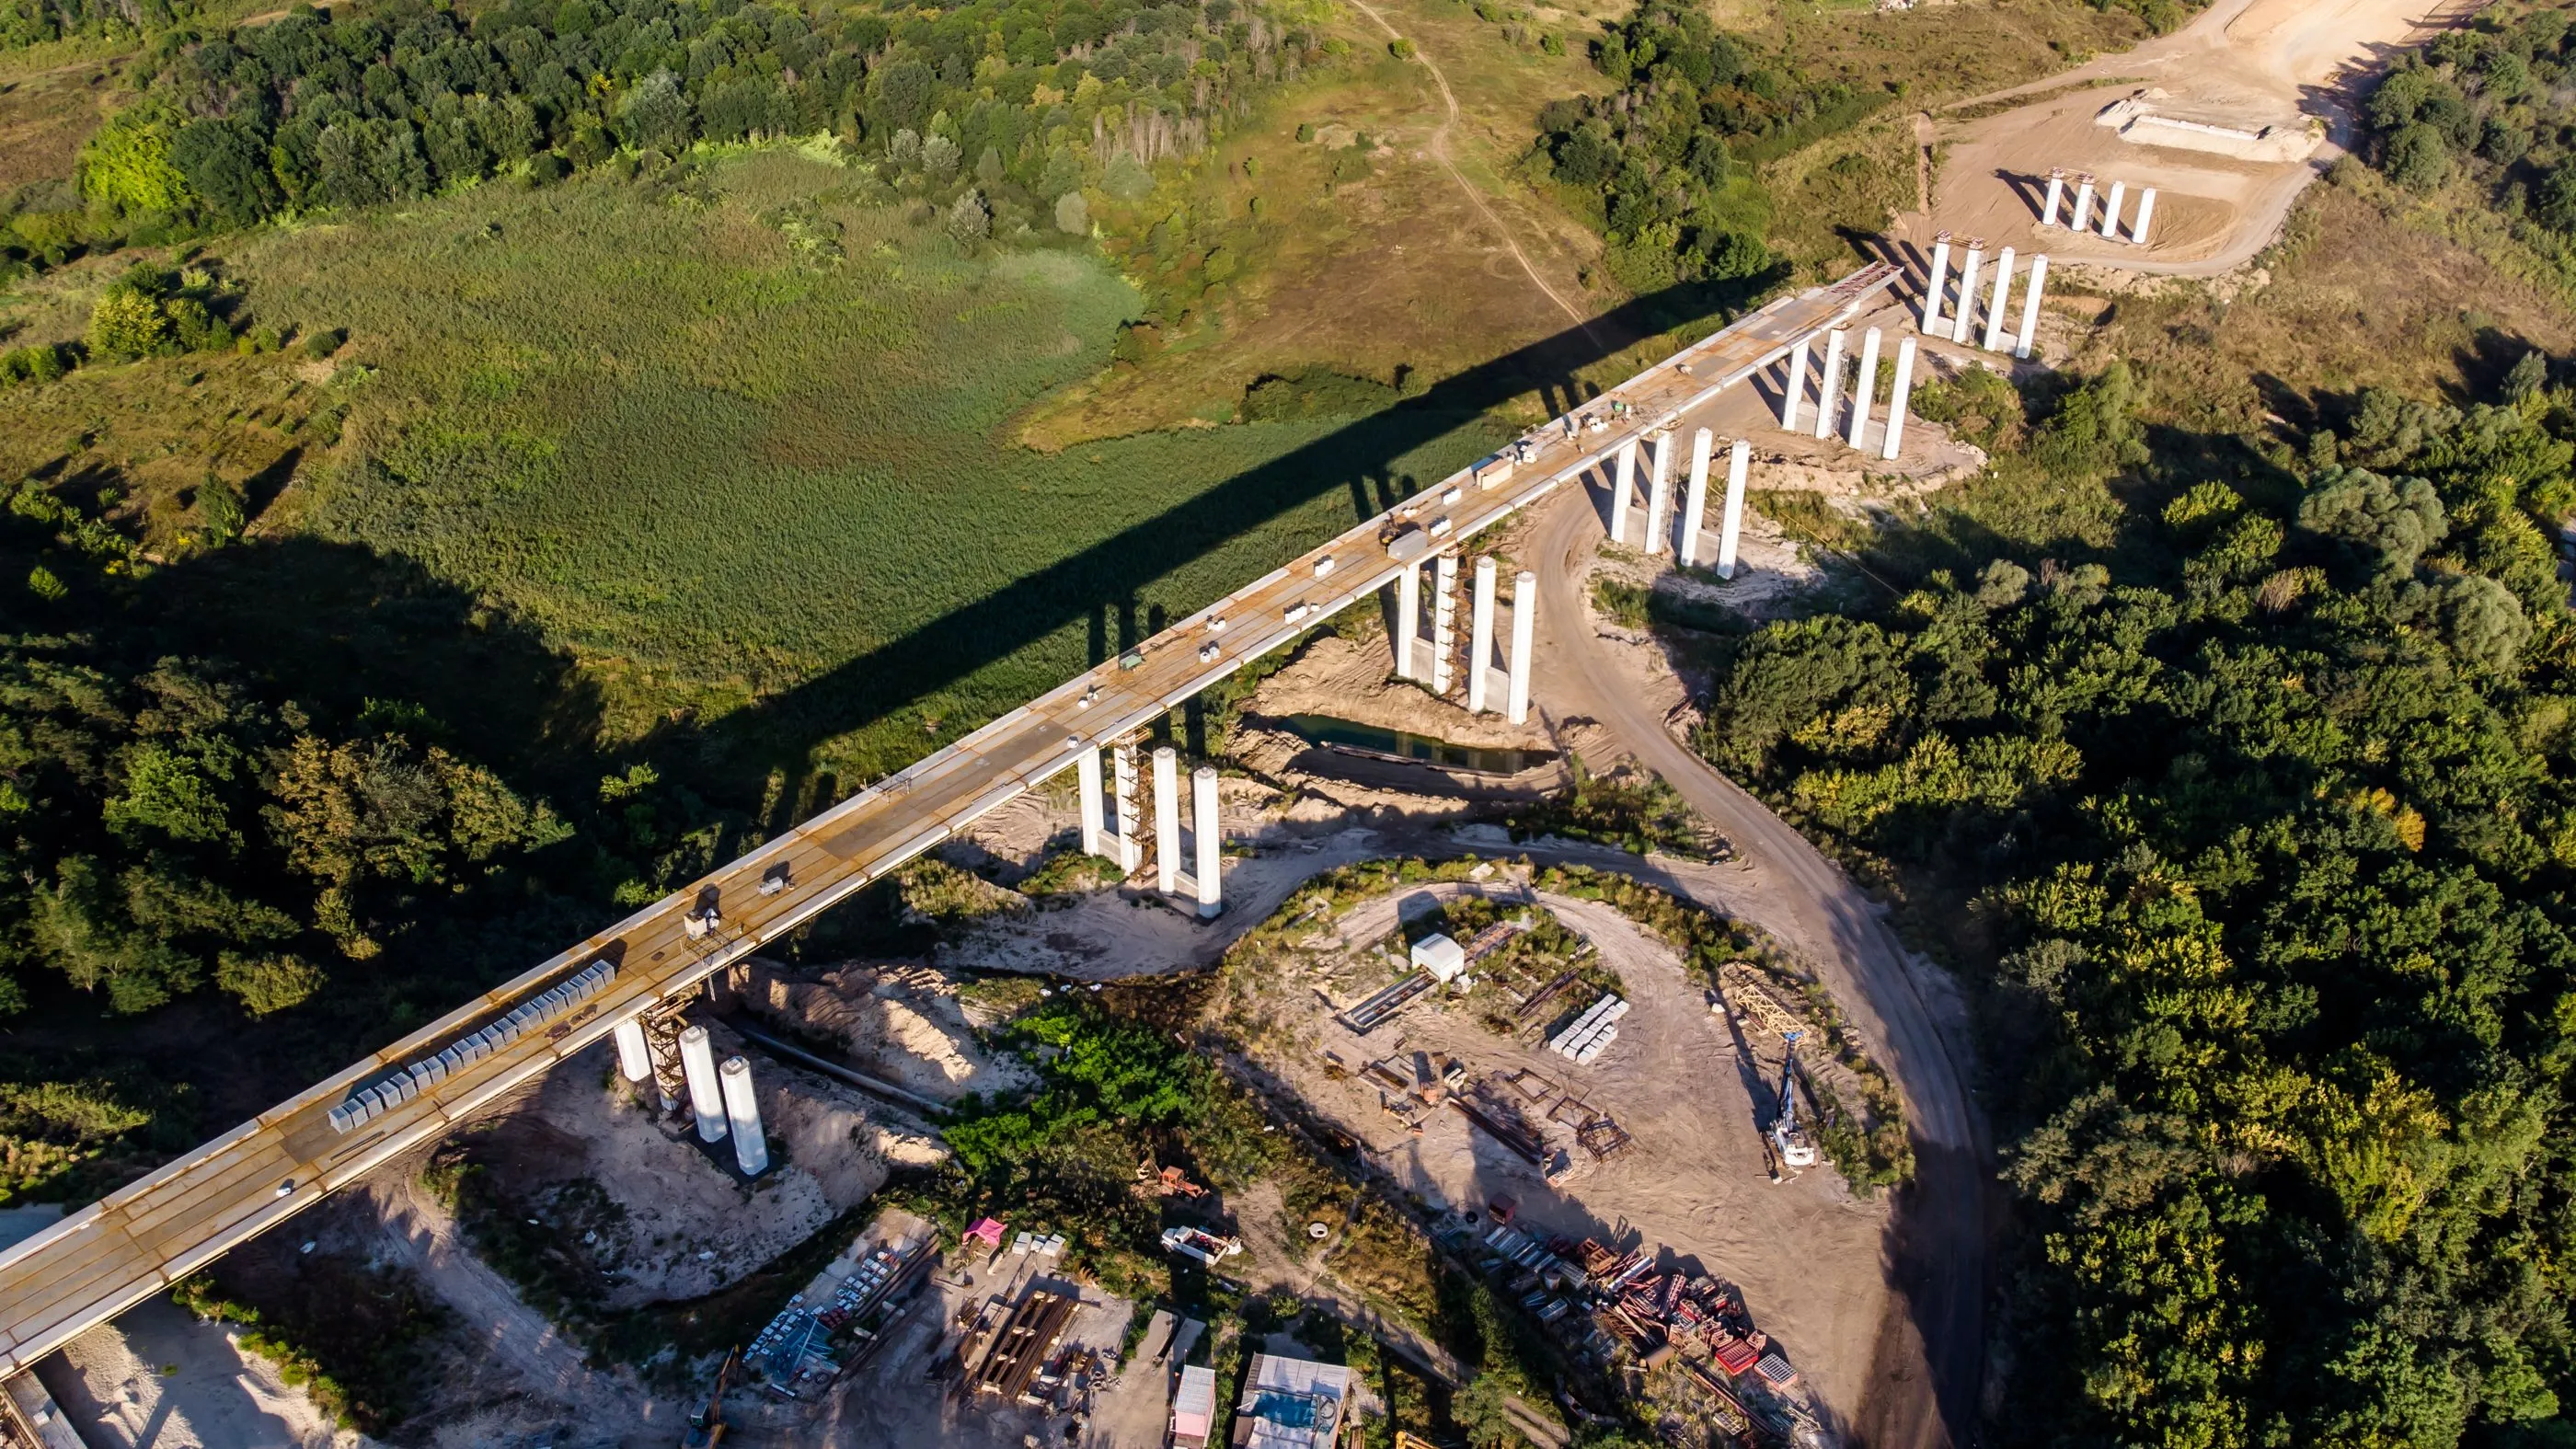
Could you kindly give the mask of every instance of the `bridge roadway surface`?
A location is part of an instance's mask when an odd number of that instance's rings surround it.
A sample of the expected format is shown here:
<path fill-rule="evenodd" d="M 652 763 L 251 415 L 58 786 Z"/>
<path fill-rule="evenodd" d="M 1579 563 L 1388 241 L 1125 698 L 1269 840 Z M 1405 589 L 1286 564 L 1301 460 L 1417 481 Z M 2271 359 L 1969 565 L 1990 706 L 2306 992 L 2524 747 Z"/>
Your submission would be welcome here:
<path fill-rule="evenodd" d="M 1848 319 L 1899 275 L 1880 263 L 1826 287 L 1778 300 L 1584 404 L 1583 411 L 1606 417 L 1613 399 L 1635 410 L 1616 427 L 1569 438 L 1557 422 L 1529 434 L 1538 456 L 1486 490 L 1465 470 L 1146 640 L 1136 668 L 1111 661 L 1018 708 L 422 1029 L 0 1254 L 0 1377 L 29 1369 L 38 1359 L 400 1154 L 440 1138 L 497 1097 L 607 1035 L 615 1024 L 689 987 L 939 843 L 957 829 L 1074 763 L 1079 750 L 1119 740 L 1258 656 L 1387 585 L 1402 570 L 1379 541 L 1391 522 L 1451 520 L 1434 554 L 1548 496 L 1634 441 L 1777 361 L 1796 341 Z M 353 1092 L 491 1022 L 571 972 L 604 958 L 619 967 L 613 982 L 585 1002 L 344 1134 L 325 1115 Z M 692 940 L 685 919 L 706 888 L 720 893 L 722 925 Z M 784 864 L 790 887 L 764 897 L 758 883 Z"/>

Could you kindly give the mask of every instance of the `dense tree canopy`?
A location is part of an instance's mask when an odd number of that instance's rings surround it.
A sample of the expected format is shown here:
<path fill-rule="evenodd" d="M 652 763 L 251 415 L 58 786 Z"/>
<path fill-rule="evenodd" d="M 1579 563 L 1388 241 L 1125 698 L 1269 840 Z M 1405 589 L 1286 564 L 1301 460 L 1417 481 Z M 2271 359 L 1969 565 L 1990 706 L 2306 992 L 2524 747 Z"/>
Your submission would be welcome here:
<path fill-rule="evenodd" d="M 1925 900 L 1960 900 L 1945 941 L 1980 982 L 2007 1164 L 2034 1239 L 2013 1312 L 2013 1440 L 2174 1445 L 2457 1444 L 2470 1427 L 2552 1418 L 2576 1384 L 2565 1265 L 2576 1240 L 2567 1077 L 2576 1042 L 2576 629 L 2541 522 L 2567 509 L 2575 416 L 2545 392 L 2461 411 L 2372 392 L 2311 441 L 2304 475 L 2257 470 L 2236 485 L 2165 477 L 2128 418 L 2136 386 L 2099 377 L 2058 402 L 2024 450 L 2066 488 L 2124 469 L 2130 521 L 2116 548 L 2084 559 L 2012 558 L 1928 572 L 1883 610 L 1773 625 L 1746 640 L 1718 685 L 1701 746 L 1826 833 L 1884 861 Z"/>
<path fill-rule="evenodd" d="M 400 201 L 505 173 L 540 178 L 626 154 L 675 154 L 696 143 L 829 134 L 941 194 L 970 187 L 997 222 L 1043 230 L 1063 197 L 1129 168 L 1204 149 L 1261 81 L 1294 74 L 1321 54 L 1319 38 L 1228 0 L 1146 6 L 1134 0 L 980 0 L 948 11 L 854 11 L 829 19 L 737 0 L 518 0 L 465 15 L 418 0 L 392 0 L 349 18 L 301 4 L 279 19 L 203 37 L 183 26 L 159 30 L 135 79 L 136 96 L 84 150 L 79 189 L 90 207 L 137 236 L 248 224 L 280 212 Z M 21 262 L 58 262 L 71 245 L 59 214 L 35 208 L 11 220 L 0 241 Z"/>
<path fill-rule="evenodd" d="M 1758 188 L 1738 165 L 1737 150 L 1752 142 L 1781 148 L 1848 123 L 1868 108 L 1841 84 L 1812 86 L 1780 64 L 1758 59 L 1751 43 L 1717 31 L 1703 8 L 1651 0 L 1595 44 L 1592 58 L 1613 91 L 1551 103 L 1539 116 L 1540 144 L 1558 180 L 1599 196 L 1613 272 L 1630 288 L 1646 292 L 1684 280 L 1756 277 L 1773 264 L 1761 234 L 1769 212 Z"/>

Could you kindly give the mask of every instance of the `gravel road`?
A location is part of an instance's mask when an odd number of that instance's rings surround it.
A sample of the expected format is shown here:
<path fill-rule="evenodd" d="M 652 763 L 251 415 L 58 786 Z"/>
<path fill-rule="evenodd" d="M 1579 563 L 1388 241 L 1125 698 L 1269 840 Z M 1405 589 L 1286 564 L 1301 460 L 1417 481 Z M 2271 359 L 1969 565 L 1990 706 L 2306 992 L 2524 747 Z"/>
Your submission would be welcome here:
<path fill-rule="evenodd" d="M 1913 961 L 1868 896 L 1794 829 L 1672 737 L 1637 671 L 1602 644 L 1580 590 L 1584 566 L 1602 533 L 1601 514 L 1589 491 L 1577 491 L 1545 507 L 1527 544 L 1541 581 L 1535 695 L 1556 720 L 1589 717 L 1724 833 L 1752 871 L 1774 877 L 1765 894 L 1785 901 L 1795 924 L 1785 934 L 1807 945 L 1825 982 L 1878 1051 L 1903 1093 L 1917 1159 L 1917 1179 L 1902 1193 L 1887 1269 L 1908 1317 L 1883 1336 L 1877 1391 L 1861 1406 L 1859 1427 L 1868 1442 L 1892 1447 L 1972 1443 L 1984 1361 L 1985 1200 L 1992 1172 L 1984 1122 L 1969 1095 L 1967 1046 L 1946 1036 L 1916 975 L 1938 969 Z"/>

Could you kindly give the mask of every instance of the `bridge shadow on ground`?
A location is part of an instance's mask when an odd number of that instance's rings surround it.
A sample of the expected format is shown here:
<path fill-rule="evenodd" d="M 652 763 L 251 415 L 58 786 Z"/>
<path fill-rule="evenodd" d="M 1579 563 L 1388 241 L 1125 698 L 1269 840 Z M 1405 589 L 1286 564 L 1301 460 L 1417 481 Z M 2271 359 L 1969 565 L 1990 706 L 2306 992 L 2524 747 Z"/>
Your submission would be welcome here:
<path fill-rule="evenodd" d="M 1688 285 L 1659 292 L 1433 384 L 1424 394 L 1352 423 L 991 593 L 906 636 L 708 724 L 668 724 L 652 746 L 695 754 L 705 770 L 749 794 L 773 770 L 787 775 L 781 810 L 800 799 L 823 804 L 860 783 L 816 776 L 830 741 L 867 728 L 1071 626 L 1088 624 L 1092 663 L 1134 642 L 1162 621 L 1138 616 L 1139 591 L 1193 560 L 1338 490 L 1348 489 L 1356 522 L 1388 507 L 1423 483 L 1398 471 L 1406 455 L 1471 426 L 1490 409 L 1535 389 L 1559 412 L 1600 391 L 1580 378 L 1581 371 L 1659 334 L 1707 321 L 1730 322 L 1780 277 L 1769 275 L 1721 285 Z M 924 735 L 924 752 L 965 732 L 953 727 Z"/>

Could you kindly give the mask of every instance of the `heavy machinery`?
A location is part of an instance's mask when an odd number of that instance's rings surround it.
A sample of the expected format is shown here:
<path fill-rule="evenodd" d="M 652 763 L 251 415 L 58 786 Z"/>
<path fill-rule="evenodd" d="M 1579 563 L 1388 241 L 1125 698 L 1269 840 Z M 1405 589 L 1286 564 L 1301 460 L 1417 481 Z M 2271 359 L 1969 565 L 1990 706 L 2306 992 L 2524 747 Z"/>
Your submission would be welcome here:
<path fill-rule="evenodd" d="M 1812 1134 L 1800 1119 L 1796 1104 L 1795 1049 L 1803 1032 L 1786 1033 L 1787 1050 L 1778 1095 L 1778 1107 L 1771 1130 L 1773 1144 L 1782 1163 L 1797 1170 L 1813 1166 L 1819 1161 L 1818 1148 Z"/>
<path fill-rule="evenodd" d="M 723 1441 L 727 1428 L 723 1416 L 723 1397 L 729 1385 L 730 1378 L 739 1364 L 739 1348 L 730 1350 L 719 1372 L 706 1404 L 691 1413 L 687 1430 L 681 1442 L 681 1449 L 713 1449 Z"/>

